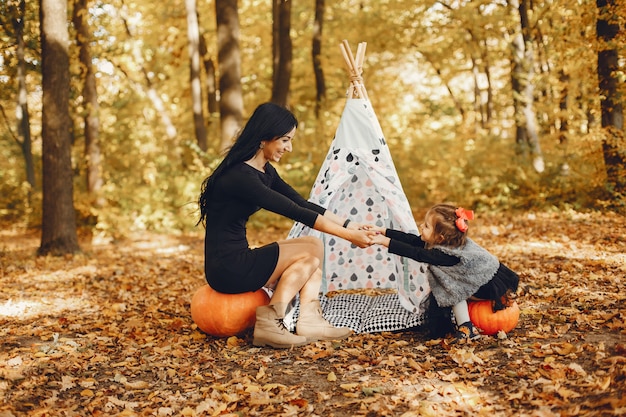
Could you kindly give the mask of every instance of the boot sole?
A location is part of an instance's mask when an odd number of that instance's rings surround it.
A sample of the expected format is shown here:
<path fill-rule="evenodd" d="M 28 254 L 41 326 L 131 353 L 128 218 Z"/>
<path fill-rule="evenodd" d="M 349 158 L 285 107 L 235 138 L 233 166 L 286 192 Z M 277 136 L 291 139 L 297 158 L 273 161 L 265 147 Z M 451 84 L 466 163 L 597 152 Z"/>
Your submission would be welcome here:
<path fill-rule="evenodd" d="M 323 341 L 335 341 L 347 339 L 348 337 L 352 336 L 352 334 L 348 334 L 350 335 L 334 337 L 314 336 L 315 337 L 305 336 L 309 342 Z"/>
<path fill-rule="evenodd" d="M 345 335 L 341 336 L 331 337 L 333 336 L 309 336 L 305 334 L 299 333 L 296 329 L 296 334 L 302 336 L 306 337 L 309 342 L 324 341 L 342 340 L 354 335 L 353 331 Z"/>
<path fill-rule="evenodd" d="M 275 348 L 284 349 L 288 349 L 294 347 L 303 346 L 309 343 L 308 337 L 307 340 L 303 342 L 300 343 L 284 344 L 275 343 L 271 341 L 263 339 L 253 339 L 253 345 L 259 347 L 263 347 L 267 346 Z"/>

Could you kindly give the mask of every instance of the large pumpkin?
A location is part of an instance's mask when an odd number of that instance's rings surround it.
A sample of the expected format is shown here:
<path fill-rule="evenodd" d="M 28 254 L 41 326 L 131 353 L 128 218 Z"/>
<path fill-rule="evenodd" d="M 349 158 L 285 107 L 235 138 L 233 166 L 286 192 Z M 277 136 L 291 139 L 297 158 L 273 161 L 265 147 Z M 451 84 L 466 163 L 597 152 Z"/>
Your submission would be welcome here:
<path fill-rule="evenodd" d="M 508 332 L 516 326 L 519 320 L 520 312 L 518 304 L 513 300 L 505 309 L 494 312 L 492 308 L 492 301 L 484 300 L 486 301 L 474 301 L 468 302 L 469 313 L 471 321 L 476 327 L 480 329 L 483 334 L 489 335 L 493 335 L 501 331 Z"/>
<path fill-rule="evenodd" d="M 269 304 L 269 295 L 262 289 L 256 291 L 236 294 L 219 293 L 206 284 L 196 291 L 191 302 L 191 315 L 193 320 L 200 329 L 208 334 L 220 337 L 237 335 L 254 326 L 256 319 L 256 307 Z"/>

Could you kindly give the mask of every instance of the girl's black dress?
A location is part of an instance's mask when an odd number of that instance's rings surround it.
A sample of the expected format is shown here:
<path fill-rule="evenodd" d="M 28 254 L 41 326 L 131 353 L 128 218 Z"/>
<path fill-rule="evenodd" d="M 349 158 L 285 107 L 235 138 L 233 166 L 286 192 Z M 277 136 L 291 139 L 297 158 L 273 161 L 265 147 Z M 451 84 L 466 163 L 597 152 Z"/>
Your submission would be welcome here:
<path fill-rule="evenodd" d="M 227 293 L 239 293 L 258 290 L 265 284 L 275 269 L 279 253 L 279 245 L 275 242 L 258 248 L 250 249 L 246 235 L 246 223 L 251 215 L 262 208 L 312 227 L 318 216 L 326 213 L 324 208 L 308 201 L 301 196 L 279 176 L 275 169 L 270 163 L 266 163 L 264 173 L 245 163 L 240 163 L 227 170 L 216 181 L 207 208 L 205 239 L 205 275 L 208 284 L 217 291 Z"/>

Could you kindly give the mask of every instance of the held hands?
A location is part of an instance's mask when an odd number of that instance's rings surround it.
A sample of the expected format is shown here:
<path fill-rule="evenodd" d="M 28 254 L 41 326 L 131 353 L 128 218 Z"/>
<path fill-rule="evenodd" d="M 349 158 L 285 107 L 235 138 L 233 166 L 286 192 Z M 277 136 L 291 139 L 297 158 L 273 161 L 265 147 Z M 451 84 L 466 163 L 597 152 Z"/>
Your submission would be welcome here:
<path fill-rule="evenodd" d="M 360 223 L 350 221 L 346 228 L 350 230 L 368 230 L 364 228 L 368 225 L 364 225 Z"/>
<path fill-rule="evenodd" d="M 370 246 L 374 242 L 372 241 L 377 232 L 365 230 L 350 230 L 351 238 L 349 239 L 352 243 L 361 248 L 365 248 Z"/>
<path fill-rule="evenodd" d="M 384 246 L 389 248 L 390 238 L 387 237 L 382 233 L 376 233 L 371 239 L 372 244 L 379 244 Z"/>
<path fill-rule="evenodd" d="M 385 236 L 386 228 L 368 224 L 362 224 L 354 222 L 350 222 L 347 227 L 352 233 L 354 237 L 350 239 L 351 242 L 361 248 L 365 248 L 370 246 L 373 244 L 380 244 L 388 247 L 390 239 Z"/>
<path fill-rule="evenodd" d="M 366 230 L 375 232 L 384 236 L 386 231 L 386 228 L 367 224 L 369 225 L 362 225 L 361 228 L 362 230 Z"/>

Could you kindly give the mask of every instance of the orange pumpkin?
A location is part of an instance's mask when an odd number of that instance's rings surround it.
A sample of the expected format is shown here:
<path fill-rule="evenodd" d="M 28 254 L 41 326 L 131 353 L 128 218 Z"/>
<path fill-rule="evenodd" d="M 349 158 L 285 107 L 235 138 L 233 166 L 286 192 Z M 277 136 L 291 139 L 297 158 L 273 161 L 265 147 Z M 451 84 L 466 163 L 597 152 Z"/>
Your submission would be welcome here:
<path fill-rule="evenodd" d="M 202 331 L 211 335 L 221 337 L 237 335 L 254 326 L 256 319 L 256 307 L 269 304 L 269 297 L 266 291 L 260 289 L 254 292 L 248 292 L 236 294 L 219 293 L 206 284 L 196 291 L 191 302 L 191 315 L 193 320 Z"/>
<path fill-rule="evenodd" d="M 493 335 L 501 331 L 508 332 L 516 326 L 519 320 L 520 310 L 517 303 L 513 301 L 505 309 L 494 312 L 492 308 L 492 301 L 484 300 L 486 301 L 474 301 L 468 302 L 469 313 L 471 321 L 476 327 L 480 329 L 483 334 L 489 335 Z"/>

